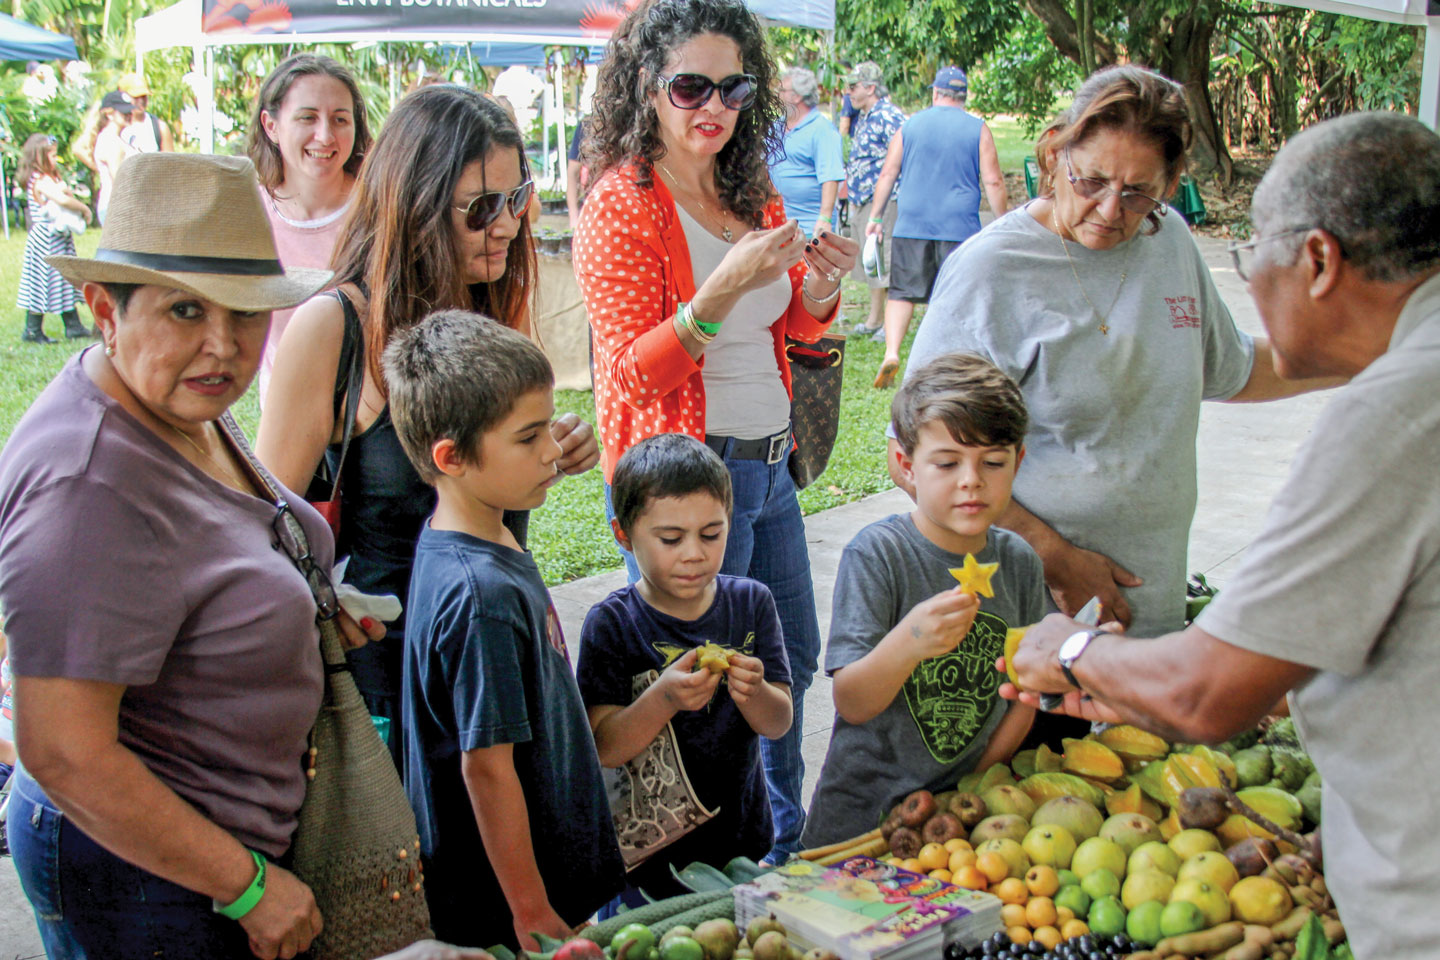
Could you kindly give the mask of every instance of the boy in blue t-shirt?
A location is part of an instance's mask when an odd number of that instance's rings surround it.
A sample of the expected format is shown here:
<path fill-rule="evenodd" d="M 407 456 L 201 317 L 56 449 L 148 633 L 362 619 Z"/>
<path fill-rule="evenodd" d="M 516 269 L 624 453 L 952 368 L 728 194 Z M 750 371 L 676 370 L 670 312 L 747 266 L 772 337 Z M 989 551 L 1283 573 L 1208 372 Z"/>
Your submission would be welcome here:
<path fill-rule="evenodd" d="M 843 550 L 836 580 L 825 668 L 832 677 L 837 716 L 802 841 L 811 848 L 873 830 L 897 801 L 917 789 L 952 790 L 961 774 L 1009 758 L 1027 734 L 1035 709 L 1000 699 L 996 659 L 1003 655 L 1006 630 L 1035 623 L 1046 613 L 1045 583 L 1040 558 L 1017 534 L 992 525 L 1010 508 L 1012 483 L 1023 456 L 1028 415 L 1018 385 L 980 357 L 949 353 L 908 374 L 891 405 L 901 472 L 913 490 L 916 510 L 878 520 L 860 531 Z"/>
<path fill-rule="evenodd" d="M 699 803 L 716 815 L 650 856 L 629 873 L 627 883 L 657 897 L 683 892 L 670 874 L 669 864 L 724 863 L 738 855 L 760 860 L 773 846 L 772 822 L 758 739 L 784 736 L 792 722 L 789 669 L 774 601 L 767 587 L 754 580 L 718 575 L 725 552 L 732 502 L 729 472 L 719 457 L 702 443 L 681 434 L 664 434 L 637 443 L 619 460 L 612 480 L 613 530 L 620 545 L 634 554 L 642 576 L 639 582 L 615 591 L 591 609 L 582 628 L 577 677 L 603 766 L 620 767 L 646 750 L 669 723 L 674 732 L 680 763 Z M 711 643 L 730 651 L 724 673 L 699 667 L 700 649 Z M 635 697 L 634 677 L 654 670 L 659 678 Z M 640 847 L 626 835 L 621 842 Z"/>
<path fill-rule="evenodd" d="M 502 523 L 504 512 L 540 506 L 559 475 L 560 447 L 552 437 L 553 375 L 545 356 L 524 336 L 476 314 L 447 309 L 396 335 L 384 355 L 384 374 L 397 435 L 420 476 L 437 489 L 437 506 L 418 539 L 408 600 L 402 714 L 407 731 L 405 783 L 419 828 L 427 895 L 436 936 L 451 943 L 537 947 L 532 932 L 563 939 L 621 889 L 624 873 L 593 741 L 550 598 L 533 558 Z"/>

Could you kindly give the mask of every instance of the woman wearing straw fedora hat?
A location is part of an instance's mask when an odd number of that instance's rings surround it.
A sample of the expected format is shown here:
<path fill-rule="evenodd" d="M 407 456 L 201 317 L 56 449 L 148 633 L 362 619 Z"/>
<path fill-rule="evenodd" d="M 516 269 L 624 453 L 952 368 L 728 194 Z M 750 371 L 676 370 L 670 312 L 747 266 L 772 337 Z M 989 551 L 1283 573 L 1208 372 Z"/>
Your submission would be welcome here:
<path fill-rule="evenodd" d="M 70 361 L 31 406 L 0 455 L 0 590 L 15 677 L 17 733 L 21 751 L 8 825 L 15 863 L 50 957 L 288 957 L 305 948 L 323 924 L 309 889 L 283 866 L 306 785 L 300 761 L 321 701 L 322 671 L 310 578 L 330 568 L 333 544 L 322 517 L 259 466 L 227 412 L 254 378 L 272 310 L 298 303 L 329 281 L 328 271 L 284 269 L 277 259 L 251 164 L 245 159 L 163 153 L 134 156 L 121 165 L 96 257 L 55 256 L 49 262 L 82 290 L 104 340 Z M 314 554 L 293 558 L 297 538 L 288 537 L 287 510 L 306 532 Z M 363 644 L 368 633 L 341 614 L 347 641 Z"/>

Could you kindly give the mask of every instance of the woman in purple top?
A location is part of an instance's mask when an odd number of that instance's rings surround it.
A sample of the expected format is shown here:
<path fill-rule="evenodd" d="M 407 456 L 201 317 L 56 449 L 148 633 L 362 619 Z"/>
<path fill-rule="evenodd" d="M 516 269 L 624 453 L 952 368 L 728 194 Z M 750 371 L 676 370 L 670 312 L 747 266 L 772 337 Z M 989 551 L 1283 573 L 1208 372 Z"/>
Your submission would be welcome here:
<path fill-rule="evenodd" d="M 322 580 L 332 561 L 332 540 L 320 515 L 258 467 L 226 413 L 254 378 L 272 310 L 299 303 L 329 280 L 328 271 L 281 268 L 248 159 L 157 152 L 130 158 L 118 175 L 97 257 L 52 256 L 49 263 L 82 289 L 104 341 L 72 359 L 24 415 L 0 457 L 0 589 L 16 689 L 15 725 L 21 749 L 8 822 L 15 863 L 50 958 L 289 957 L 306 948 L 323 923 L 309 889 L 283 866 L 306 787 L 301 760 L 321 701 L 323 680 L 314 600 L 303 567 Z M 302 555 L 282 520 L 292 510 L 308 536 L 313 557 Z M 352 643 L 364 643 L 366 632 L 341 614 L 341 626 Z"/>

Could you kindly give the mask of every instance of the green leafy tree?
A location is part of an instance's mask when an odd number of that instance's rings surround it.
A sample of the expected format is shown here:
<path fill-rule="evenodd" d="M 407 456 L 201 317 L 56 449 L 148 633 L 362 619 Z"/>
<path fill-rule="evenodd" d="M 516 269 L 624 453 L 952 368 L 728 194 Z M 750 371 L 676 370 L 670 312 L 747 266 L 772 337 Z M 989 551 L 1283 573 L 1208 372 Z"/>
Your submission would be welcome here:
<path fill-rule="evenodd" d="M 986 114 L 1005 113 L 1019 117 L 1028 137 L 1034 137 L 1043 123 L 1053 115 L 1060 92 L 1073 88 L 1081 80 L 1078 66 L 1051 43 L 1038 19 L 1029 15 L 1019 17 L 1001 46 L 981 61 L 971 76 L 970 100 L 978 111 Z"/>

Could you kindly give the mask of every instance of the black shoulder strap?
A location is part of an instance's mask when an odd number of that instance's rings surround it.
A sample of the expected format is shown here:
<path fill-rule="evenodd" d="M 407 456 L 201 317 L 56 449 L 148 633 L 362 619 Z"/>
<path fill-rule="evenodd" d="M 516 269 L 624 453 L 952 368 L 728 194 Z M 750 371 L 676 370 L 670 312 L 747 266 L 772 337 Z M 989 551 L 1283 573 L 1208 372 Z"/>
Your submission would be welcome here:
<path fill-rule="evenodd" d="M 361 394 L 363 390 L 364 362 L 364 342 L 357 313 L 353 304 L 343 292 L 336 290 L 336 295 L 341 304 L 344 315 L 344 326 L 339 364 L 337 368 L 334 402 L 335 417 L 341 416 L 342 397 L 344 402 L 344 424 L 339 456 L 333 472 L 330 500 L 338 493 L 348 448 L 353 437 Z"/>

